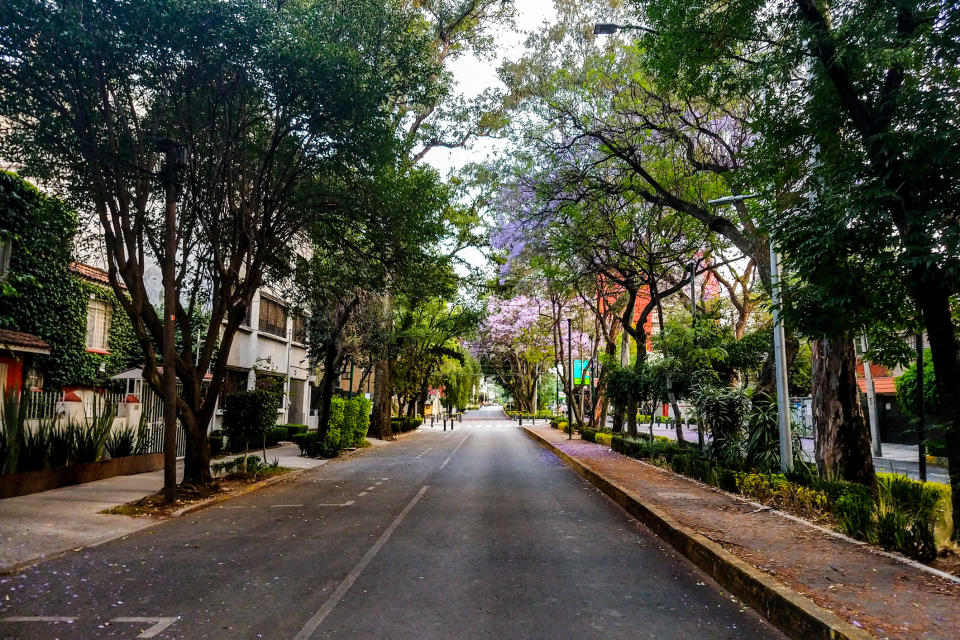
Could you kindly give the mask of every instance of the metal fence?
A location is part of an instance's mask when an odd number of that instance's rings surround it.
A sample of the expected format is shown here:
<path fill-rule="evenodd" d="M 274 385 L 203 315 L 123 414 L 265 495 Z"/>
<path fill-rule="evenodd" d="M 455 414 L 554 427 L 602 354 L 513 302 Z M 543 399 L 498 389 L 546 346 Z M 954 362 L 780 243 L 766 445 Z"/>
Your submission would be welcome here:
<path fill-rule="evenodd" d="M 151 448 L 149 453 L 162 452 L 163 448 L 164 421 L 163 416 L 163 399 L 144 383 L 140 399 L 142 404 L 141 424 Z M 183 425 L 178 420 L 177 431 L 177 457 L 182 459 L 185 455 L 185 435 Z M 178 382 L 177 389 L 178 395 L 182 387 Z"/>
<path fill-rule="evenodd" d="M 121 412 L 121 407 L 126 404 L 127 393 L 82 393 L 82 415 L 89 418 L 111 408 L 116 416 L 115 421 L 115 428 L 125 427 L 135 429 L 147 444 L 139 449 L 144 453 L 159 453 L 163 451 L 163 402 L 161 397 L 144 383 L 139 393 L 140 411 L 139 415 Z M 54 421 L 63 420 L 67 414 L 64 391 L 32 391 L 26 397 L 26 418 L 28 422 L 45 420 Z M 185 434 L 182 424 L 178 423 L 177 436 L 177 458 L 185 457 Z"/>

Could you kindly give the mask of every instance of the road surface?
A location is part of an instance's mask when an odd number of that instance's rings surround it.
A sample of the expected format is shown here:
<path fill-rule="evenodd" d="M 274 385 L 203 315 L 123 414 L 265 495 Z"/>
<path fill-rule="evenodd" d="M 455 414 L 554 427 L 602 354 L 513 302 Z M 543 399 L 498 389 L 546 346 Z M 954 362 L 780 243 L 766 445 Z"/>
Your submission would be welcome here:
<path fill-rule="evenodd" d="M 511 421 L 495 420 L 500 410 L 487 409 L 444 433 L 440 425 L 312 471 L 300 480 L 280 484 L 94 548 L 81 550 L 0 579 L 0 639 L 59 640 L 98 638 L 266 639 L 349 638 L 443 639 L 506 638 L 694 638 L 698 639 L 777 638 L 781 635 L 527 437 Z"/>

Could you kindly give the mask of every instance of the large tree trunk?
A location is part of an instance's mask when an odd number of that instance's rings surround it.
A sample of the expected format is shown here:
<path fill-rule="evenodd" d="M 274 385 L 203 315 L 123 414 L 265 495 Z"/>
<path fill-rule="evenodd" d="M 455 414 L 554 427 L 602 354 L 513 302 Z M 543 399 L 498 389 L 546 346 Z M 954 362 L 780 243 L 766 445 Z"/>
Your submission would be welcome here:
<path fill-rule="evenodd" d="M 776 398 L 776 378 L 775 355 L 772 345 L 766 359 L 759 372 L 754 395 L 756 399 L 762 401 L 760 394 L 764 394 L 768 398 L 770 403 L 774 403 Z M 785 346 L 786 356 L 785 367 L 789 370 L 796 358 L 799 351 L 800 342 L 791 331 L 785 331 Z"/>
<path fill-rule="evenodd" d="M 210 449 L 209 440 L 207 435 L 208 421 L 204 421 L 202 425 L 192 412 L 181 412 L 180 421 L 184 428 L 185 438 L 185 449 L 183 485 L 191 485 L 195 487 L 204 487 L 213 483 L 210 468 Z"/>
<path fill-rule="evenodd" d="M 941 405 L 938 417 L 946 427 L 945 434 L 947 448 L 948 470 L 952 492 L 953 520 L 953 540 L 960 540 L 960 349 L 951 315 L 948 294 L 934 287 L 921 287 L 918 299 L 926 326 L 927 333 Z"/>
<path fill-rule="evenodd" d="M 819 470 L 828 477 L 836 477 L 873 487 L 875 477 L 870 445 L 869 432 L 859 401 L 859 391 L 856 380 L 856 356 L 852 335 L 826 338 L 815 341 L 812 348 L 813 416 L 816 427 L 816 457 Z"/>
<path fill-rule="evenodd" d="M 392 382 L 390 360 L 385 358 L 377 364 L 371 420 L 371 430 L 380 439 L 386 440 L 392 438 L 392 428 L 390 420 L 392 413 Z"/>
<path fill-rule="evenodd" d="M 342 359 L 341 351 L 335 337 L 328 341 L 324 354 L 323 365 L 323 375 L 320 382 L 318 403 L 318 437 L 320 442 L 324 442 L 328 433 L 334 387 L 335 382 L 339 376 L 339 366 Z"/>

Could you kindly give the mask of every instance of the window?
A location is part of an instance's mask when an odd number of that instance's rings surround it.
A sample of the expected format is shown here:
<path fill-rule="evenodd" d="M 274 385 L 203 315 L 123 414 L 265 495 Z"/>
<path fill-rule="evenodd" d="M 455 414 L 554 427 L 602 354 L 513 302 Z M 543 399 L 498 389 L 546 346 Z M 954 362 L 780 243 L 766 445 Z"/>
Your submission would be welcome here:
<path fill-rule="evenodd" d="M 32 391 L 37 390 L 41 390 L 43 386 L 43 374 L 35 367 L 31 366 L 26 373 L 24 380 L 24 387 Z"/>
<path fill-rule="evenodd" d="M 8 239 L 0 239 L 0 280 L 4 280 L 9 269 L 10 261 L 12 253 L 12 241 Z"/>
<path fill-rule="evenodd" d="M 295 314 L 293 318 L 293 341 L 304 344 L 307 342 L 307 318 L 300 314 Z"/>
<path fill-rule="evenodd" d="M 93 351 L 107 351 L 109 339 L 110 308 L 106 301 L 97 299 L 91 299 L 88 303 L 87 330 L 86 341 L 86 349 Z"/>
<path fill-rule="evenodd" d="M 261 297 L 259 311 L 259 324 L 258 329 L 262 332 L 268 333 L 283 338 L 287 336 L 286 328 L 287 312 L 284 306 L 272 300 Z"/>

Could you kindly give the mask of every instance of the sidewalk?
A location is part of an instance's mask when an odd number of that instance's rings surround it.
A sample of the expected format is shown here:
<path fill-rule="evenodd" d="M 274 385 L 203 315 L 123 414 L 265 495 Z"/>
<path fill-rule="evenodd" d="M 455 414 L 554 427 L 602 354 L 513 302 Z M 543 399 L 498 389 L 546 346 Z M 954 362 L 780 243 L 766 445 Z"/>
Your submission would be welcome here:
<path fill-rule="evenodd" d="M 0 572 L 53 555 L 74 549 L 92 546 L 158 524 L 157 520 L 117 515 L 101 514 L 103 510 L 142 498 L 161 489 L 163 485 L 163 470 L 113 478 L 0 500 Z M 299 457 L 299 448 L 295 445 L 284 445 L 266 451 L 268 463 L 277 458 L 281 466 L 300 469 L 320 466 L 327 461 Z M 251 455 L 263 456 L 262 452 L 250 451 Z M 178 466 L 178 478 L 182 472 L 182 461 Z"/>
<path fill-rule="evenodd" d="M 567 462 L 632 513 L 648 514 L 640 518 L 715 578 L 740 562 L 763 580 L 783 585 L 838 616 L 850 633 L 832 637 L 854 637 L 860 628 L 879 638 L 957 638 L 960 627 L 960 582 L 949 581 L 919 566 L 791 517 L 784 516 L 658 467 L 616 453 L 604 446 L 575 439 L 569 442 L 560 431 L 539 426 L 526 429 L 534 438 L 572 459 Z M 705 545 L 720 549 L 720 554 L 739 559 L 728 562 L 697 556 L 665 531 L 678 526 Z M 736 593 L 743 581 L 724 585 Z M 778 611 L 761 610 L 772 622 Z M 763 609 L 771 609 L 769 599 Z M 812 634 L 792 637 L 816 637 Z"/>
<path fill-rule="evenodd" d="M 882 457 L 873 457 L 874 465 L 877 472 L 894 473 L 905 475 L 913 479 L 919 479 L 918 446 L 892 443 L 881 443 Z M 927 462 L 927 481 L 949 485 L 948 470 L 944 467 Z M 654 436 L 662 436 L 675 440 L 676 432 L 673 426 L 658 424 L 652 428 Z M 807 460 L 814 461 L 814 442 L 812 438 L 800 438 Z M 683 427 L 682 432 L 685 440 L 694 443 L 698 442 L 698 434 L 696 430 Z M 649 427 L 648 423 L 638 424 L 638 432 L 649 433 Z M 708 443 L 710 439 L 709 434 L 705 434 L 705 439 Z M 612 421 L 608 418 L 607 425 L 611 425 Z"/>

